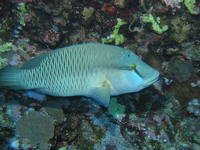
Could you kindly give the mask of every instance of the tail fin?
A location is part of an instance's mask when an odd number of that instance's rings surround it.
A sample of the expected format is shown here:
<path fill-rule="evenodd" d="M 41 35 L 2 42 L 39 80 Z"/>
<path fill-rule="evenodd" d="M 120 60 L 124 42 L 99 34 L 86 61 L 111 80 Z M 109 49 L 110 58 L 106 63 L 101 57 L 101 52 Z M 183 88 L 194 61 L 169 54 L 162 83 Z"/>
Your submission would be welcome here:
<path fill-rule="evenodd" d="M 6 67 L 0 70 L 0 87 L 4 87 L 12 89 L 21 89 L 22 87 L 20 86 L 20 82 L 21 70 L 19 68 L 15 67 Z"/>

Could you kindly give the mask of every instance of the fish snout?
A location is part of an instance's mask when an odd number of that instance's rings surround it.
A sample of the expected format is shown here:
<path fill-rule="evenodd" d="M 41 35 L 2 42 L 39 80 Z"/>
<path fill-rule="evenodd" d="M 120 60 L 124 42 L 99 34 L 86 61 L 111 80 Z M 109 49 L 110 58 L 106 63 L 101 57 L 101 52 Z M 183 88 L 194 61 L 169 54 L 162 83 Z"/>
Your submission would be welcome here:
<path fill-rule="evenodd" d="M 147 87 L 149 86 L 158 80 L 160 76 L 160 73 L 158 71 L 154 70 L 152 71 L 150 71 L 152 72 L 148 74 L 150 75 L 145 78 L 144 79 L 144 86 Z"/>

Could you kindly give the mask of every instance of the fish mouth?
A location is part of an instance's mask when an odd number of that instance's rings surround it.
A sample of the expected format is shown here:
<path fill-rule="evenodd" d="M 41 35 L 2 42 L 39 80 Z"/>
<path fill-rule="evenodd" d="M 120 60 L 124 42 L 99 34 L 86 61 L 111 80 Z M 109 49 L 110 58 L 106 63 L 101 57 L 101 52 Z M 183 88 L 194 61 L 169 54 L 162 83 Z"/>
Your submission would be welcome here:
<path fill-rule="evenodd" d="M 154 83 L 158 80 L 160 75 L 159 76 L 159 72 L 156 72 L 155 75 L 154 74 L 151 78 L 147 79 L 144 83 L 144 86 L 147 87 Z"/>

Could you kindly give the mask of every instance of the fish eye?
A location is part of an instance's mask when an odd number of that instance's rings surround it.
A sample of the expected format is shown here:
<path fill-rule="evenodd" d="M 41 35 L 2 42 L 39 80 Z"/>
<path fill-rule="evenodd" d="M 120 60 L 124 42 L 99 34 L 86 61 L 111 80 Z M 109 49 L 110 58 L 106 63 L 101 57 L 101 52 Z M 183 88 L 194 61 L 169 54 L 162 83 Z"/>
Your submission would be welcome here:
<path fill-rule="evenodd" d="M 128 57 L 130 57 L 130 54 L 128 54 Z"/>

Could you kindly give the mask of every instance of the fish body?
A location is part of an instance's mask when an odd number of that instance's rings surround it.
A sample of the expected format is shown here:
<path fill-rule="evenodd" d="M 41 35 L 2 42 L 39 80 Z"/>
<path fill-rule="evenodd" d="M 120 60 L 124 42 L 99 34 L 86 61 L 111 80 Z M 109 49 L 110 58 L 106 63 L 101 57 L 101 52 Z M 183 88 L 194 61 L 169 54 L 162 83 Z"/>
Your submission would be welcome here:
<path fill-rule="evenodd" d="M 54 96 L 82 96 L 91 97 L 104 106 L 108 106 L 110 98 L 110 96 L 118 95 L 131 92 L 136 92 L 154 83 L 158 78 L 159 72 L 148 65 L 138 58 L 132 51 L 119 47 L 110 45 L 95 43 L 86 43 L 57 49 L 36 57 L 28 61 L 20 68 L 14 67 L 8 67 L 0 71 L 0 86 L 15 89 L 33 89 L 42 93 Z"/>

